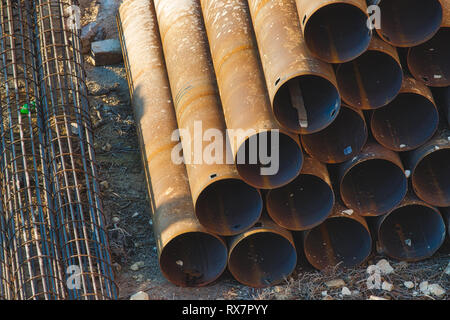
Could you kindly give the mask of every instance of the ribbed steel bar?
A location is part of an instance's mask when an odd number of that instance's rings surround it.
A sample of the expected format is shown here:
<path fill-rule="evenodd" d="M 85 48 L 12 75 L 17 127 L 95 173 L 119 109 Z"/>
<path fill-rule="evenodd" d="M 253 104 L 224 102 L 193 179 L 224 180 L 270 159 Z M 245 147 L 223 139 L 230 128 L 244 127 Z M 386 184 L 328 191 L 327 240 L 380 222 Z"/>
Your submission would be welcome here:
<path fill-rule="evenodd" d="M 112 270 L 107 235 L 100 197 L 100 191 L 97 176 L 89 109 L 79 34 L 79 30 L 70 18 L 76 11 L 73 6 L 77 5 L 77 1 L 36 0 L 39 61 L 39 68 L 46 139 L 50 168 L 53 198 L 64 271 L 64 279 L 74 280 L 68 284 L 69 299 L 113 299 L 117 297 L 117 291 Z"/>
<path fill-rule="evenodd" d="M 8 249 L 10 253 L 11 280 L 15 299 L 65 299 L 64 284 L 62 280 L 62 271 L 60 266 L 55 223 L 44 147 L 43 124 L 36 65 L 34 26 L 34 6 L 28 1 L 1 0 L 0 5 L 0 105 L 1 160 L 2 206 L 8 234 Z"/>
<path fill-rule="evenodd" d="M 13 293 L 11 280 L 10 267 L 11 264 L 10 259 L 10 251 L 8 247 L 8 236 L 7 227 L 6 223 L 3 209 L 0 201 L 0 300 L 13 300 Z"/>

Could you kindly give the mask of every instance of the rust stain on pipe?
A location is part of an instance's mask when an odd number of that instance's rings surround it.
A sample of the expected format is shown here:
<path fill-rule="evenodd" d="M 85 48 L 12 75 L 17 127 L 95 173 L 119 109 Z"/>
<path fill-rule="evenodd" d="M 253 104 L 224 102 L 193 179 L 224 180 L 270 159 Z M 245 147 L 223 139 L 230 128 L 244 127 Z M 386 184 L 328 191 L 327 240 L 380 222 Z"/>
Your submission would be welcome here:
<path fill-rule="evenodd" d="M 339 65 L 336 70 L 336 75 L 339 88 L 343 101 L 347 104 L 356 108 L 365 110 L 372 109 L 376 109 L 386 105 L 394 99 L 401 89 L 403 74 L 401 63 L 396 48 L 383 41 L 374 35 L 367 51 L 353 61 Z"/>
<path fill-rule="evenodd" d="M 262 208 L 262 200 L 259 191 L 245 183 L 240 177 L 234 164 L 227 164 L 226 154 L 229 147 L 224 140 L 222 144 L 222 150 L 223 157 L 218 161 L 209 164 L 204 161 L 195 161 L 199 155 L 194 146 L 201 144 L 200 149 L 205 151 L 202 137 L 194 136 L 194 128 L 200 123 L 204 132 L 210 129 L 220 130 L 224 138 L 226 127 L 209 52 L 208 44 L 202 19 L 200 4 L 193 0 L 154 0 L 155 6 L 169 79 L 179 128 L 188 132 L 190 137 L 181 137 L 185 160 L 189 156 L 195 160 L 186 165 L 196 214 L 201 224 L 210 231 L 222 235 L 235 235 L 247 229 L 259 219 Z"/>
<path fill-rule="evenodd" d="M 412 150 L 422 145 L 433 136 L 437 129 L 439 122 L 439 114 L 430 89 L 420 82 L 411 77 L 405 77 L 399 95 L 390 103 L 384 107 L 373 111 L 371 118 L 371 127 L 374 138 L 382 145 L 387 148 L 398 152 Z"/>
<path fill-rule="evenodd" d="M 347 62 L 354 59 L 360 55 L 368 48 L 372 35 L 372 31 L 367 26 L 368 17 L 367 6 L 365 0 L 296 0 L 297 8 L 302 28 L 303 36 L 308 47 L 313 54 L 324 61 L 331 63 L 340 63 Z"/>
<path fill-rule="evenodd" d="M 269 216 L 279 225 L 290 230 L 301 231 L 313 228 L 323 222 L 331 213 L 334 205 L 335 197 L 326 165 L 310 157 L 305 157 L 303 168 L 299 177 L 289 184 L 281 188 L 268 191 L 266 199 L 266 205 Z"/>
<path fill-rule="evenodd" d="M 280 124 L 288 130 L 298 133 L 308 134 L 320 131 L 330 125 L 337 115 L 340 108 L 340 98 L 333 69 L 330 65 L 314 57 L 308 49 L 303 38 L 294 1 L 290 0 L 248 0 L 249 6 L 264 71 L 270 99 L 275 117 Z"/>
<path fill-rule="evenodd" d="M 368 129 L 366 125 L 365 119 L 362 111 L 342 104 L 340 113 L 332 124 L 320 132 L 301 136 L 302 143 L 306 152 L 314 158 L 322 162 L 332 164 L 345 162 L 358 154 L 366 143 L 368 136 Z"/>
<path fill-rule="evenodd" d="M 165 277 L 176 285 L 183 286 L 200 286 L 205 285 L 217 279 L 226 267 L 227 251 L 226 245 L 221 238 L 207 231 L 200 224 L 195 216 L 186 170 L 184 164 L 176 165 L 171 161 L 171 151 L 177 143 L 171 140 L 172 132 L 178 129 L 166 72 L 154 9 L 150 0 L 125 0 L 119 10 L 118 21 L 130 88 L 144 165 L 152 207 L 154 226 L 154 233 L 157 240 L 160 268 Z"/>
<path fill-rule="evenodd" d="M 360 154 L 340 165 L 338 169 L 341 198 L 346 206 L 352 209 L 358 214 L 364 216 L 378 216 L 387 213 L 399 204 L 403 199 L 407 192 L 407 180 L 402 163 L 398 154 L 374 142 L 368 142 L 364 147 Z"/>
<path fill-rule="evenodd" d="M 267 218 L 263 217 L 256 225 L 247 231 L 230 239 L 229 244 L 229 250 L 228 267 L 231 273 L 236 280 L 245 285 L 259 288 L 271 286 L 280 283 L 294 271 L 297 263 L 297 255 L 292 233 L 282 228 Z"/>
<path fill-rule="evenodd" d="M 270 143 L 277 143 L 269 139 L 274 130 L 278 131 L 281 129 L 273 115 L 263 75 L 261 68 L 246 0 L 201 0 L 202 10 L 221 97 L 227 128 L 244 132 L 243 137 L 236 137 L 231 145 L 238 172 L 245 181 L 254 187 L 266 189 L 280 187 L 287 184 L 298 176 L 302 165 L 302 152 L 297 136 L 283 131 L 279 132 L 279 144 L 275 150 L 279 153 L 279 171 L 273 175 L 261 175 L 261 169 L 265 166 L 258 158 L 258 163 L 250 164 L 249 157 L 250 152 L 259 152 L 259 148 L 252 150 L 251 142 L 265 143 L 266 150 L 270 150 Z"/>
<path fill-rule="evenodd" d="M 410 192 L 401 204 L 389 213 L 381 217 L 376 221 L 378 241 L 383 252 L 390 257 L 400 260 L 411 261 L 419 261 L 431 257 L 441 246 L 445 240 L 446 232 L 446 228 L 443 218 L 438 210 L 434 207 L 420 200 Z"/>
<path fill-rule="evenodd" d="M 334 207 L 332 216 L 320 225 L 303 233 L 303 244 L 306 257 L 310 264 L 317 269 L 321 270 L 329 267 L 333 267 L 339 264 L 343 267 L 352 267 L 357 266 L 364 262 L 370 255 L 372 248 L 372 241 L 370 232 L 366 220 L 349 209 L 337 201 Z"/>

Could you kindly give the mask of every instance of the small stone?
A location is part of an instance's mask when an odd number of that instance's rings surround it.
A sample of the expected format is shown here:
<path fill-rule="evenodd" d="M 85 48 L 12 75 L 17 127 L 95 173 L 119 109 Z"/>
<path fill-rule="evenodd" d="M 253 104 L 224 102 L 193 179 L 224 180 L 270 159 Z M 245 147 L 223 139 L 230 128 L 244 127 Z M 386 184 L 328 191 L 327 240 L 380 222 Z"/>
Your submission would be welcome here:
<path fill-rule="evenodd" d="M 135 218 L 139 216 L 139 212 L 135 212 L 132 216 L 132 218 Z"/>
<path fill-rule="evenodd" d="M 449 262 L 444 272 L 448 275 L 450 275 L 450 262 Z"/>
<path fill-rule="evenodd" d="M 386 259 L 381 259 L 377 264 L 377 265 L 380 269 L 381 274 L 386 275 L 387 275 L 393 272 L 394 270 Z"/>
<path fill-rule="evenodd" d="M 325 297 L 328 295 L 327 291 L 322 291 L 321 294 L 324 298 Z"/>
<path fill-rule="evenodd" d="M 375 272 L 374 274 L 370 275 L 366 281 L 367 288 L 370 290 L 379 289 L 381 289 L 381 276 L 379 272 Z"/>
<path fill-rule="evenodd" d="M 112 149 L 112 148 L 111 144 L 107 143 L 102 147 L 102 149 L 103 151 L 108 152 Z"/>
<path fill-rule="evenodd" d="M 344 287 L 342 288 L 342 292 L 341 292 L 343 296 L 348 296 L 352 294 L 350 290 L 348 289 L 350 288 Z"/>
<path fill-rule="evenodd" d="M 370 300 L 386 300 L 388 299 L 376 296 L 371 295 L 369 299 Z"/>
<path fill-rule="evenodd" d="M 106 39 L 108 40 L 97 41 L 91 43 L 91 51 L 95 67 L 96 66 L 100 66 L 117 64 L 122 62 L 123 58 L 120 43 L 118 39 Z"/>
<path fill-rule="evenodd" d="M 418 294 L 418 292 L 417 291 L 413 291 L 412 295 L 413 293 L 413 296 L 417 296 Z"/>
<path fill-rule="evenodd" d="M 428 286 L 428 291 L 433 295 L 439 297 L 443 296 L 446 292 L 439 284 L 432 284 Z"/>
<path fill-rule="evenodd" d="M 144 261 L 140 261 L 135 263 L 129 268 L 133 271 L 137 271 L 145 266 L 145 265 Z"/>
<path fill-rule="evenodd" d="M 354 210 L 350 209 L 346 210 L 344 210 L 341 212 L 347 215 L 352 215 L 354 212 Z"/>
<path fill-rule="evenodd" d="M 345 282 L 341 279 L 335 279 L 327 282 L 324 284 L 329 288 L 339 288 L 345 286 Z"/>
<path fill-rule="evenodd" d="M 130 297 L 130 300 L 150 300 L 148 294 L 142 291 L 140 291 L 136 293 Z"/>
<path fill-rule="evenodd" d="M 109 183 L 105 180 L 106 181 L 103 181 L 99 184 L 105 189 L 109 189 Z"/>
<path fill-rule="evenodd" d="M 381 272 L 380 268 L 376 265 L 369 265 L 369 266 L 366 271 L 369 275 L 371 275 L 377 273 L 381 273 Z"/>
<path fill-rule="evenodd" d="M 116 216 L 115 215 L 112 219 L 112 221 L 115 225 L 116 224 L 120 222 L 120 218 Z"/>
<path fill-rule="evenodd" d="M 412 281 L 406 281 L 403 283 L 404 285 L 407 289 L 411 289 L 414 288 L 415 285 L 414 284 Z"/>
<path fill-rule="evenodd" d="M 429 294 L 429 285 L 428 281 L 424 281 L 420 283 L 419 286 L 420 291 L 424 294 Z"/>
<path fill-rule="evenodd" d="M 393 287 L 394 288 L 393 284 L 390 283 L 386 281 L 385 280 L 382 284 L 382 290 L 389 291 L 389 292 L 392 291 Z"/>
<path fill-rule="evenodd" d="M 334 300 L 334 298 L 328 295 L 326 296 L 321 300 L 328 301 Z"/>

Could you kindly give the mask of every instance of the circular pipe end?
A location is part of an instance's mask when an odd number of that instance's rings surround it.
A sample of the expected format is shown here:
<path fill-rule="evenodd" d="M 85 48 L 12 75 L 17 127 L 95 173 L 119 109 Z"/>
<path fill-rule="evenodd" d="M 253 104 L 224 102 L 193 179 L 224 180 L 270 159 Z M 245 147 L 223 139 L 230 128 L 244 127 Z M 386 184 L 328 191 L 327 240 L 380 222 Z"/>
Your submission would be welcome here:
<path fill-rule="evenodd" d="M 372 37 L 372 32 L 367 26 L 367 21 L 368 17 L 366 13 L 356 6 L 346 3 L 333 3 L 321 8 L 308 18 L 306 16 L 301 19 L 305 19 L 304 30 L 304 35 L 305 41 L 310 51 L 322 60 L 331 63 L 341 63 L 353 60 L 364 52 L 368 47 Z"/>
<path fill-rule="evenodd" d="M 195 213 L 201 225 L 209 231 L 220 235 L 229 236 L 238 234 L 248 229 L 258 221 L 261 215 L 263 204 L 262 198 L 260 192 L 256 189 L 248 185 L 240 179 L 228 178 L 224 179 L 216 180 L 208 185 L 200 194 L 195 204 Z"/>
<path fill-rule="evenodd" d="M 310 229 L 320 224 L 331 214 L 334 204 L 335 199 L 333 190 L 329 184 L 317 176 L 308 174 L 301 174 L 298 178 L 288 185 L 282 188 L 270 190 L 267 195 L 267 210 L 270 216 L 276 223 L 284 228 L 291 230 L 300 231 Z"/>
<path fill-rule="evenodd" d="M 187 287 L 195 287 L 207 285 L 215 280 L 222 274 L 226 267 L 227 261 L 227 248 L 224 242 L 219 238 L 213 235 L 202 232 L 190 232 L 174 237 L 163 249 L 159 259 L 161 271 L 168 280 L 178 286 Z"/>
<path fill-rule="evenodd" d="M 281 132 L 268 131 L 264 131 L 248 138 L 241 145 L 238 150 L 235 161 L 238 172 L 242 179 L 250 185 L 256 188 L 263 189 L 268 189 L 277 188 L 286 185 L 298 176 L 302 167 L 303 161 L 303 156 L 300 144 L 290 136 Z M 267 156 L 267 159 L 261 158 Z M 261 148 L 262 144 L 265 147 Z"/>

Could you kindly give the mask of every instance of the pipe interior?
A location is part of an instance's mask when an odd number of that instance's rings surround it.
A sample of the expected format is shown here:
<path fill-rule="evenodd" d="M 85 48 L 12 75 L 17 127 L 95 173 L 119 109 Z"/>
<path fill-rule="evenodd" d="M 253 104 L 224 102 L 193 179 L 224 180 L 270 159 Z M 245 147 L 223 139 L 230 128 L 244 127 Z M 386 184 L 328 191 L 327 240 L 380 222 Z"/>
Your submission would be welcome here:
<path fill-rule="evenodd" d="M 276 233 L 267 231 L 252 234 L 239 242 L 230 253 L 229 262 L 229 269 L 235 278 L 242 283 L 255 287 L 267 287 L 278 283 L 291 274 L 295 267 L 297 262 L 297 257 L 295 248 L 292 243 L 282 236 Z"/>
<path fill-rule="evenodd" d="M 218 278 L 225 269 L 227 262 L 227 249 L 224 243 L 217 238 L 206 233 L 198 232 L 190 232 L 178 236 L 171 240 L 163 249 L 160 258 L 160 262 L 161 270 L 170 281 L 175 284 L 181 286 L 200 286 L 208 284 Z"/>
<path fill-rule="evenodd" d="M 407 180 L 403 170 L 392 162 L 382 159 L 370 159 L 362 162 L 350 169 L 344 177 L 341 184 L 341 192 L 342 198 L 347 205 L 358 213 L 366 215 L 380 215 L 390 211 L 402 201 L 407 191 Z"/>
<path fill-rule="evenodd" d="M 415 46 L 429 39 L 440 27 L 442 20 L 443 12 L 442 7 L 438 0 L 390 0 L 383 1 L 379 4 L 381 11 L 381 32 L 383 37 L 389 42 L 397 46 Z"/>
<path fill-rule="evenodd" d="M 356 220 L 348 218 L 330 218 L 319 226 L 313 229 L 307 234 L 304 244 L 305 253 L 309 262 L 317 269 L 323 269 L 327 267 L 332 267 L 342 262 L 341 266 L 346 267 L 351 267 L 356 266 L 363 262 L 371 252 L 372 246 L 371 236 L 368 230 Z"/>
<path fill-rule="evenodd" d="M 437 128 L 439 121 L 439 115 L 433 103 L 422 95 L 411 93 L 401 93 L 393 102 L 382 108 L 374 110 L 371 121 L 372 132 L 376 140 L 381 144 L 390 149 L 398 151 L 405 151 L 415 149 L 423 144 L 432 137 Z"/>
<path fill-rule="evenodd" d="M 414 188 L 418 196 L 425 201 L 435 206 L 444 207 L 450 206 L 450 148 L 446 148 L 435 151 L 428 155 L 421 161 L 418 164 L 413 174 L 413 182 Z"/>
<path fill-rule="evenodd" d="M 361 150 L 367 140 L 368 132 L 365 121 L 357 112 L 343 105 L 335 121 L 325 129 L 319 132 L 302 136 L 302 142 L 306 150 L 311 156 L 324 163 L 340 163 L 350 159 L 357 155 Z"/>
<path fill-rule="evenodd" d="M 395 98 L 399 92 L 401 88 L 403 76 L 403 72 L 398 62 L 388 54 L 378 51 L 368 51 L 352 62 L 344 63 L 338 67 L 336 75 L 340 92 L 344 100 L 352 106 L 361 109 L 375 109 L 384 106 Z"/>
<path fill-rule="evenodd" d="M 324 181 L 317 176 L 306 174 L 301 174 L 298 178 L 288 185 L 282 188 L 272 190 L 268 193 L 267 200 L 267 209 L 273 220 L 283 227 L 292 230 L 304 230 L 312 228 L 325 220 L 331 213 L 334 203 L 334 194 L 332 188 Z"/>
<path fill-rule="evenodd" d="M 387 255 L 402 260 L 416 260 L 429 257 L 437 251 L 443 242 L 446 232 L 444 221 L 439 213 L 429 207 L 415 204 L 402 207 L 395 210 L 387 216 L 380 226 L 379 235 L 379 239 Z"/>
<path fill-rule="evenodd" d="M 218 180 L 207 186 L 200 194 L 196 202 L 195 209 L 196 215 L 200 222 L 208 231 L 223 235 L 234 235 L 245 231 L 259 220 L 262 210 L 263 203 L 262 198 L 258 190 L 248 185 L 243 181 L 239 179 L 225 179 Z"/>
<path fill-rule="evenodd" d="M 357 7 L 346 3 L 335 3 L 323 7 L 314 13 L 306 23 L 304 34 L 306 43 L 309 49 L 317 56 L 323 60 L 332 63 L 337 63 L 349 61 L 355 58 L 364 52 L 367 48 L 370 42 L 372 36 L 372 32 L 367 26 L 367 14 Z M 306 16 L 301 18 L 306 19 Z"/>
<path fill-rule="evenodd" d="M 281 86 L 275 96 L 273 104 L 274 114 L 279 123 L 284 127 L 294 132 L 309 133 L 316 132 L 328 126 L 336 117 L 339 112 L 340 104 L 340 96 L 336 87 L 329 81 L 325 78 L 313 75 L 306 75 L 297 77 L 288 81 Z M 299 88 L 304 101 L 308 122 L 308 128 L 300 128 L 298 112 L 293 106 L 290 95 L 290 86 Z"/>

